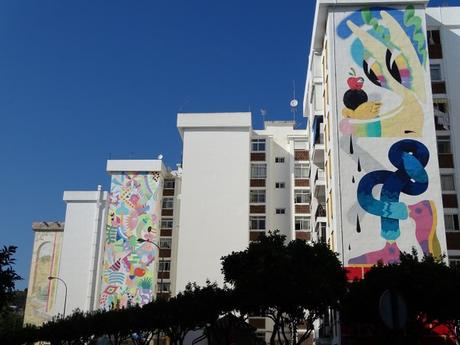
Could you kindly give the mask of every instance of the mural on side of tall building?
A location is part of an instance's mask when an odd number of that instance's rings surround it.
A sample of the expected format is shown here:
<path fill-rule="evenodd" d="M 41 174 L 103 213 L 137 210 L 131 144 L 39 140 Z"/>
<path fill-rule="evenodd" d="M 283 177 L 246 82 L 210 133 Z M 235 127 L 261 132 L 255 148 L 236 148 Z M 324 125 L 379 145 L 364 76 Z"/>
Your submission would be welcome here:
<path fill-rule="evenodd" d="M 61 252 L 63 235 L 62 226 L 59 225 L 60 230 L 46 230 L 42 231 L 36 230 L 35 234 L 34 247 L 32 255 L 31 273 L 30 275 L 27 299 L 24 318 L 24 324 L 40 325 L 51 319 L 55 302 L 56 292 L 58 282 L 55 280 L 49 280 L 48 277 L 53 276 L 57 276 L 59 271 L 59 263 Z"/>
<path fill-rule="evenodd" d="M 160 174 L 156 172 L 135 173 L 123 172 L 112 175 L 105 245 L 102 272 L 102 284 L 99 304 L 101 308 L 108 309 L 126 307 L 132 305 L 142 305 L 151 301 L 153 297 L 155 280 L 155 259 L 158 254 L 157 248 L 153 243 L 158 243 L 159 233 L 159 226 L 161 207 L 161 187 Z"/>
<path fill-rule="evenodd" d="M 429 70 L 427 66 L 427 48 L 423 10 L 410 6 L 403 8 L 364 8 L 349 12 L 336 13 L 336 23 L 335 56 L 340 56 L 342 63 L 336 64 L 337 88 L 337 118 L 340 149 L 340 165 L 348 168 L 339 170 L 342 189 L 342 216 L 345 266 L 369 266 L 381 261 L 385 263 L 398 262 L 400 251 L 410 252 L 414 247 L 420 253 L 439 256 L 446 251 L 442 212 L 441 194 L 431 99 Z"/>

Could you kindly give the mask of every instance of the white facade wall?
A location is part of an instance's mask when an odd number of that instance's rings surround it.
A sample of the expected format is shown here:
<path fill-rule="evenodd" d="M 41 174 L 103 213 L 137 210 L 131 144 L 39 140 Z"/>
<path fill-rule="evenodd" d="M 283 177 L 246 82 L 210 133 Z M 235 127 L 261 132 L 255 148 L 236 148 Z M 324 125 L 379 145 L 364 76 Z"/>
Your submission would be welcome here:
<path fill-rule="evenodd" d="M 294 141 L 307 143 L 307 136 L 304 130 L 294 129 L 295 123 L 290 121 L 265 121 L 265 130 L 255 130 L 253 138 L 266 138 L 266 157 L 265 162 L 267 165 L 267 175 L 265 188 L 260 188 L 266 190 L 266 231 L 272 231 L 279 230 L 281 234 L 285 235 L 288 241 L 295 239 L 294 218 L 295 214 L 294 195 L 294 167 L 295 163 L 294 156 Z M 277 182 L 285 183 L 285 188 L 275 188 Z M 276 214 L 277 208 L 285 209 L 285 214 Z M 276 163 L 275 158 L 284 158 L 284 163 Z M 253 187 L 250 189 L 257 189 Z"/>
<path fill-rule="evenodd" d="M 251 130 L 251 120 L 250 113 L 236 113 L 224 114 L 178 114 L 178 127 L 182 135 L 184 144 L 181 195 L 180 228 L 178 238 L 176 292 L 182 291 L 188 282 L 196 282 L 203 285 L 207 279 L 223 284 L 220 258 L 234 251 L 242 250 L 247 247 L 249 240 L 248 228 L 249 210 L 248 192 L 249 188 L 249 150 Z"/>
<path fill-rule="evenodd" d="M 66 282 L 68 288 L 66 310 L 67 315 L 77 308 L 84 311 L 94 310 L 98 281 L 98 264 L 101 246 L 101 234 L 103 234 L 103 226 L 106 215 L 105 207 L 108 193 L 100 191 L 65 191 L 64 200 L 67 204 L 65 220 L 65 227 L 60 268 L 58 277 Z M 54 314 L 62 313 L 64 306 L 65 289 L 63 284 L 59 281 L 57 292 L 56 304 Z"/>

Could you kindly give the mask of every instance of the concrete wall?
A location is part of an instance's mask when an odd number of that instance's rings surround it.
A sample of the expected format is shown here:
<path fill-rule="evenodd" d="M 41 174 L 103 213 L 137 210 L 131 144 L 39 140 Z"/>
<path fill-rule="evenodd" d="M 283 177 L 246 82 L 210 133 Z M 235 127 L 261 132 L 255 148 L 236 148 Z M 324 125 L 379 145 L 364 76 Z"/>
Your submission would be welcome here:
<path fill-rule="evenodd" d="M 58 282 L 55 280 L 49 280 L 48 277 L 58 275 L 62 245 L 63 233 L 63 223 L 59 222 L 38 222 L 33 224 L 33 229 L 35 234 L 27 295 L 27 301 L 25 309 L 24 324 L 30 324 L 39 325 L 51 319 L 53 315 L 53 310 L 55 303 L 56 291 Z"/>
<path fill-rule="evenodd" d="M 183 169 L 181 191 L 180 229 L 178 239 L 176 292 L 183 290 L 187 283 L 195 281 L 203 285 L 207 279 L 223 284 L 220 258 L 236 250 L 243 250 L 248 245 L 249 237 L 248 227 L 249 211 L 249 153 L 251 120 L 249 112 L 229 114 L 178 114 L 178 127 L 183 137 Z"/>
<path fill-rule="evenodd" d="M 61 262 L 58 276 L 66 282 L 68 290 L 66 310 L 68 315 L 76 308 L 85 311 L 93 310 L 96 296 L 96 287 L 98 283 L 97 274 L 97 265 L 100 252 L 101 235 L 104 224 L 105 214 L 105 204 L 108 193 L 100 191 L 75 192 L 65 191 L 63 200 L 67 203 L 65 221 L 65 234 L 63 240 Z M 63 283 L 58 282 L 57 301 L 54 310 L 55 314 L 63 312 L 65 291 Z"/>

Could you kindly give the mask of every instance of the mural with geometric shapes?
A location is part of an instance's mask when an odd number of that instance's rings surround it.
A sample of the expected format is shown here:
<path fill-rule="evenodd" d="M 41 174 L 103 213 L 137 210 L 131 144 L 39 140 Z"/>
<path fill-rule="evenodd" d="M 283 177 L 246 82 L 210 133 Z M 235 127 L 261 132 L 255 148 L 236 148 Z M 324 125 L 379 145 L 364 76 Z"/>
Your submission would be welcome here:
<path fill-rule="evenodd" d="M 59 230 L 51 230 L 41 231 L 35 230 L 35 234 L 34 247 L 32 255 L 31 271 L 28 290 L 24 319 L 24 324 L 32 324 L 38 326 L 51 319 L 55 303 L 56 291 L 58 282 L 55 280 L 49 280 L 48 276 L 57 276 L 59 271 L 59 263 L 63 238 L 62 223 L 58 223 L 59 225 L 52 224 L 51 228 L 59 228 Z M 48 226 L 43 227 L 48 229 Z"/>
<path fill-rule="evenodd" d="M 158 256 L 158 251 L 155 245 L 159 239 L 160 203 L 161 195 L 160 176 L 159 172 L 120 172 L 112 175 L 105 243 L 102 272 L 102 283 L 99 304 L 102 309 L 110 309 L 126 307 L 132 305 L 143 305 L 152 301 L 155 283 L 155 260 Z"/>
<path fill-rule="evenodd" d="M 336 22 L 335 56 L 340 56 L 341 64 L 336 64 L 337 104 L 336 119 L 340 153 L 340 165 L 347 168 L 339 169 L 342 191 L 341 205 L 343 218 L 342 225 L 345 265 L 352 266 L 368 267 L 380 261 L 384 263 L 398 262 L 401 251 L 409 252 L 414 248 L 421 254 L 430 254 L 440 257 L 446 250 L 443 228 L 441 197 L 430 87 L 430 78 L 427 66 L 427 50 L 423 9 L 409 6 L 397 8 L 366 8 L 334 13 Z"/>

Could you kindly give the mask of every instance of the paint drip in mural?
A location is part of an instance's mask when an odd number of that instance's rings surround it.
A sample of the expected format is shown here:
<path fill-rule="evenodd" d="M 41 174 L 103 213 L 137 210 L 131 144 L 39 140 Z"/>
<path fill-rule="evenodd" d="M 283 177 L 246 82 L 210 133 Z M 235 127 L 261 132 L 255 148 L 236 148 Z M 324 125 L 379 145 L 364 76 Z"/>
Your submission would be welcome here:
<path fill-rule="evenodd" d="M 103 267 L 103 283 L 100 301 L 100 307 L 106 309 L 125 307 L 132 305 L 142 305 L 151 301 L 153 296 L 154 270 L 154 261 L 157 250 L 155 244 L 158 238 L 160 203 L 159 193 L 160 189 L 160 182 L 159 173 L 123 173 L 112 175 L 111 189 Z"/>

